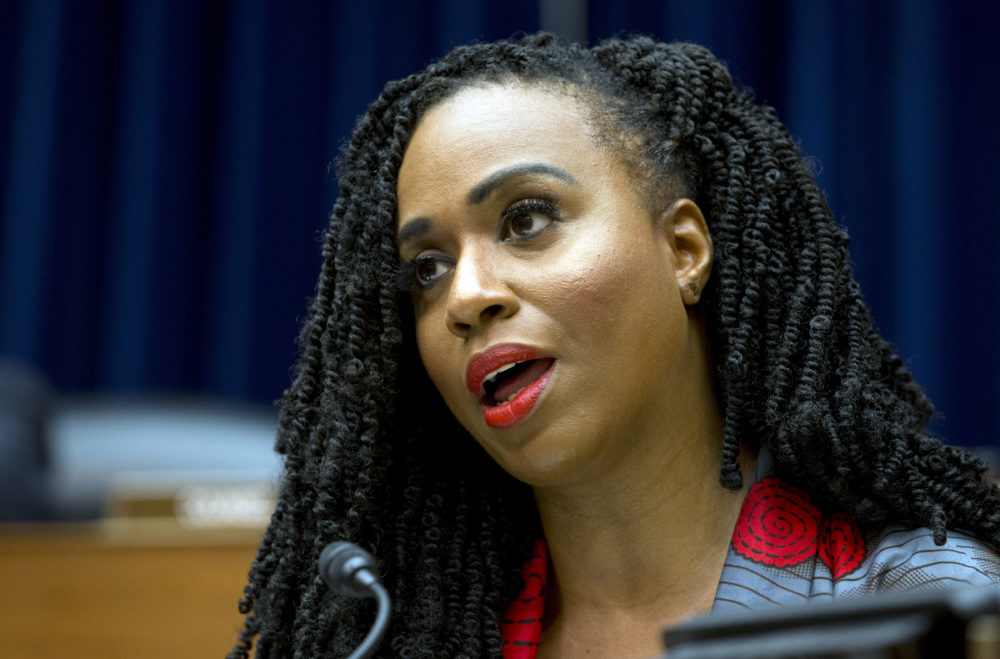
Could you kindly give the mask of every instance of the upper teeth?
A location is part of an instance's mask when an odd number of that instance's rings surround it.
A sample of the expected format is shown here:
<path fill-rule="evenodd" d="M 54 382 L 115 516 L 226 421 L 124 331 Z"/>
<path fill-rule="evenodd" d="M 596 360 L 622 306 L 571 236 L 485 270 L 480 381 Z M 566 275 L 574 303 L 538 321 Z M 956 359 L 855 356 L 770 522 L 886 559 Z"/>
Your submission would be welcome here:
<path fill-rule="evenodd" d="M 484 379 L 484 383 L 490 383 L 494 382 L 498 375 L 502 373 L 515 367 L 519 362 L 515 362 L 513 363 L 507 364 L 493 371 L 487 375 Z"/>

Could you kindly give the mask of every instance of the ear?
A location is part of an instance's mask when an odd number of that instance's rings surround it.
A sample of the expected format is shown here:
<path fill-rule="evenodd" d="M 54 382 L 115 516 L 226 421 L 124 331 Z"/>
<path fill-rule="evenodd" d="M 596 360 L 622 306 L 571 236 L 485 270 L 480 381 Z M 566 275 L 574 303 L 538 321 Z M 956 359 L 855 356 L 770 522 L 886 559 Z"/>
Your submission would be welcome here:
<path fill-rule="evenodd" d="M 697 303 L 709 279 L 713 260 L 713 248 L 711 236 L 700 208 L 690 199 L 682 198 L 675 201 L 660 217 L 660 229 L 665 232 L 665 236 L 672 251 L 676 277 L 683 302 L 689 306 Z"/>

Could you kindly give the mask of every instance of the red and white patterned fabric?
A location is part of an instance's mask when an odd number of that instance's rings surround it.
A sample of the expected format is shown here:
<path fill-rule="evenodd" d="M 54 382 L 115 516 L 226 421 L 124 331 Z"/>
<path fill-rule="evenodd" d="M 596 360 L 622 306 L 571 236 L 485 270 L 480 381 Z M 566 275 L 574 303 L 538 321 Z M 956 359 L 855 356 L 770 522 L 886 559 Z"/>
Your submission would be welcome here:
<path fill-rule="evenodd" d="M 941 588 L 960 584 L 983 585 L 1000 584 L 1000 558 L 995 549 L 968 534 L 950 530 L 945 545 L 935 546 L 930 529 L 892 525 L 876 533 L 864 534 L 852 518 L 843 513 L 821 511 L 807 493 L 771 475 L 771 460 L 766 451 L 762 451 L 738 518 L 711 612 L 800 604 L 813 600 L 863 596 L 879 591 Z M 546 582 L 547 547 L 540 539 L 524 568 L 526 587 L 517 600 L 512 602 L 501 625 L 505 659 L 536 659 L 542 628 Z"/>
<path fill-rule="evenodd" d="M 522 567 L 525 587 L 514 601 L 510 603 L 501 622 L 501 630 L 504 659 L 536 659 L 542 628 L 547 577 L 548 552 L 545 541 L 540 539 L 535 542 L 532 554 Z"/>

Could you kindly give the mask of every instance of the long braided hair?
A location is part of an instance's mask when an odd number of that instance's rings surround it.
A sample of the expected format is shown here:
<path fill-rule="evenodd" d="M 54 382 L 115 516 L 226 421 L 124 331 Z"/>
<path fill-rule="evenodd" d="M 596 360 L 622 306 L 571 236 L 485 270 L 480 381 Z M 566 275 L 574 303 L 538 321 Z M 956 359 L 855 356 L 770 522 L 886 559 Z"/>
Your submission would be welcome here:
<path fill-rule="evenodd" d="M 809 491 L 819 501 L 850 513 L 864 526 L 900 519 L 932 528 L 940 544 L 948 527 L 970 530 L 995 545 L 1000 544 L 998 492 L 983 482 L 984 465 L 960 449 L 945 446 L 924 431 L 934 409 L 888 343 L 877 333 L 849 266 L 846 235 L 834 220 L 795 145 L 771 108 L 757 106 L 733 85 L 725 66 L 704 49 L 690 44 L 664 44 L 642 37 L 609 40 L 589 50 L 540 33 L 518 40 L 460 47 L 422 72 L 389 84 L 360 120 L 338 167 L 340 192 L 324 242 L 322 273 L 300 337 L 301 353 L 293 383 L 283 397 L 277 445 L 286 462 L 274 517 L 261 542 L 240 606 L 246 624 L 230 657 L 247 657 L 257 637 L 257 658 L 344 656 L 361 640 L 374 614 L 372 602 L 332 597 L 316 573 L 321 548 L 337 538 L 359 543 L 374 554 L 395 604 L 385 657 L 500 656 L 499 614 L 519 588 L 519 567 L 540 531 L 530 490 L 500 470 L 448 413 L 417 358 L 409 297 L 399 289 L 396 238 L 396 178 L 409 138 L 426 110 L 467 85 L 511 82 L 546 85 L 584 97 L 599 131 L 649 182 L 650 194 L 680 186 L 705 212 L 715 247 L 713 274 L 702 298 L 726 425 L 719 482 L 734 490 L 742 485 L 737 459 L 741 446 L 770 448 L 779 474 Z"/>

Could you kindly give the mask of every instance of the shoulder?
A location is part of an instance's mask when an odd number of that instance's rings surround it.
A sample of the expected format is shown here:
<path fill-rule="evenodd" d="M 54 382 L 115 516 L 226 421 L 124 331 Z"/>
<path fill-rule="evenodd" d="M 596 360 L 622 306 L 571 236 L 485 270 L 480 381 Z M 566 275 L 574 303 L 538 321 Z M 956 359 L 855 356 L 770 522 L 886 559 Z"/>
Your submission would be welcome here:
<path fill-rule="evenodd" d="M 837 597 L 861 596 L 883 591 L 948 588 L 961 585 L 988 585 L 1000 583 L 1000 556 L 995 549 L 970 534 L 959 531 L 949 531 L 944 545 L 935 545 L 932 530 L 925 528 L 910 528 L 900 525 L 892 525 L 866 538 L 865 556 L 857 568 L 835 580 L 834 589 Z"/>
<path fill-rule="evenodd" d="M 773 476 L 766 476 L 750 487 L 738 519 L 717 590 L 713 611 L 805 603 L 809 600 L 864 596 L 884 591 L 935 589 L 966 585 L 1000 584 L 1000 557 L 995 549 L 970 534 L 951 530 L 944 545 L 935 545 L 932 530 L 895 524 L 865 533 L 849 515 L 837 512 L 823 512 L 813 503 L 807 493 Z"/>

